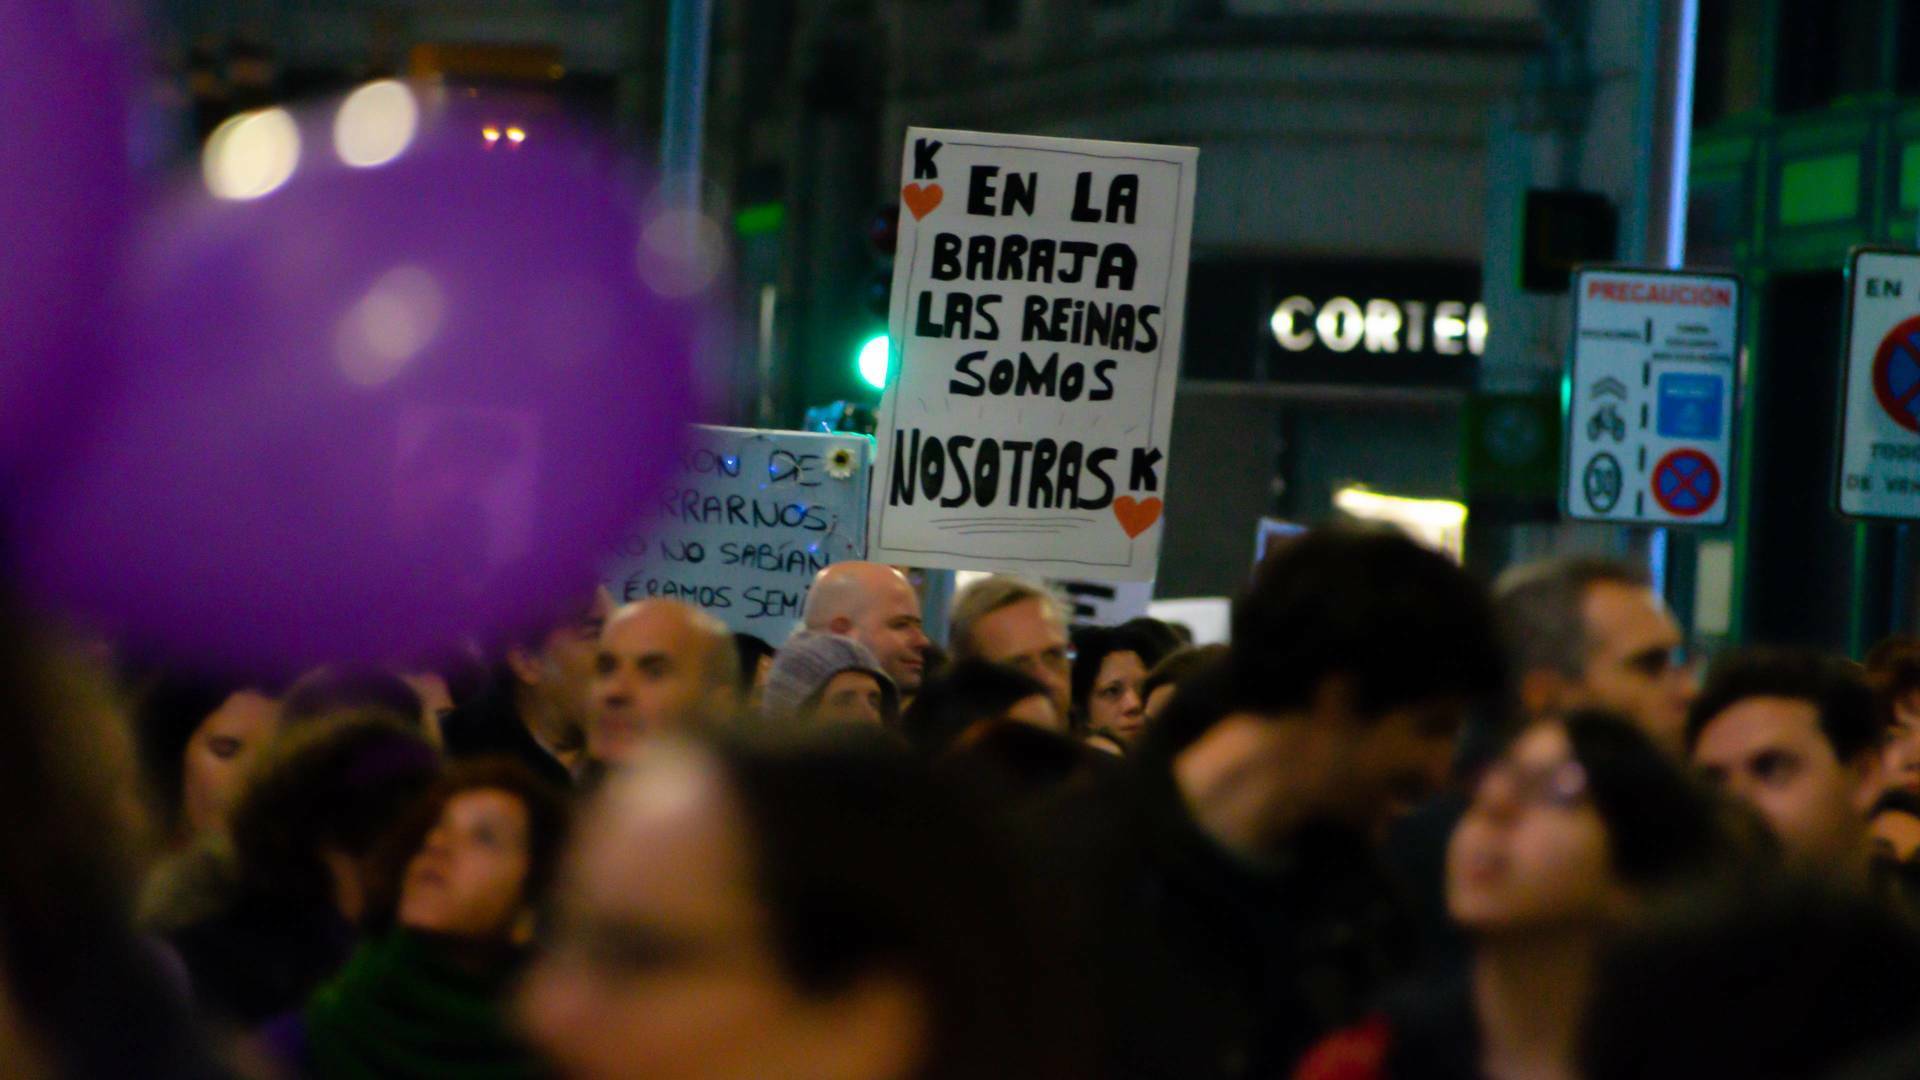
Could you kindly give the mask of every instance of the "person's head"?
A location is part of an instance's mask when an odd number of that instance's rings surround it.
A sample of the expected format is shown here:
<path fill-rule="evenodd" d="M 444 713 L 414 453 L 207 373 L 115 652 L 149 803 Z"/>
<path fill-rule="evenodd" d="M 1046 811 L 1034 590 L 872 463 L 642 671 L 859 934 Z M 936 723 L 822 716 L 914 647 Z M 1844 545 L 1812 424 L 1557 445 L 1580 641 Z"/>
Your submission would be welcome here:
<path fill-rule="evenodd" d="M 509 759 L 481 759 L 455 764 L 407 811 L 384 843 L 369 909 L 369 925 L 374 928 L 395 924 L 413 931 L 450 938 L 515 945 L 530 944 L 563 848 L 569 813 L 565 799 L 523 765 Z"/>
<path fill-rule="evenodd" d="M 1389 816 L 1434 792 L 1446 781 L 1455 737 L 1472 707 L 1498 699 L 1506 675 L 1485 590 L 1446 557 L 1393 532 L 1336 527 L 1311 531 L 1276 546 L 1232 606 L 1232 645 L 1217 677 L 1189 682 L 1145 742 L 1142 756 L 1212 763 L 1229 774 L 1237 761 L 1270 760 L 1286 778 L 1285 805 L 1373 832 Z"/>
<path fill-rule="evenodd" d="M 32 1077 L 180 1076 L 201 1074 L 200 1045 L 179 1003 L 179 986 L 159 966 L 151 943 L 132 929 L 132 899 L 146 823 L 133 735 L 117 709 L 107 673 L 84 662 L 78 648 L 35 626 L 0 589 L 0 683 L 8 688 L 0 707 L 0 1014 L 0 1075 Z"/>
<path fill-rule="evenodd" d="M 1012 719 L 1061 734 L 1067 733 L 1067 720 L 1057 713 L 1046 684 L 1016 669 L 980 660 L 967 660 L 952 665 L 929 680 L 902 716 L 901 727 L 908 740 L 922 753 L 934 757 L 944 752 L 962 734 L 979 724 Z"/>
<path fill-rule="evenodd" d="M 1080 627 L 1072 636 L 1075 653 L 1071 673 L 1071 694 L 1080 709 L 1081 726 L 1087 730 L 1111 733 L 1130 745 L 1145 728 L 1144 681 L 1149 671 L 1167 652 L 1165 640 L 1140 626 L 1130 624 L 1112 627 Z"/>
<path fill-rule="evenodd" d="M 593 683 L 601 633 L 614 604 L 606 588 L 595 589 L 592 600 L 573 617 L 560 622 L 533 639 L 505 651 L 506 663 L 516 686 L 516 696 L 558 721 L 551 730 L 585 734 L 589 715 L 589 690 Z"/>
<path fill-rule="evenodd" d="M 745 712 L 756 712 L 760 707 L 760 701 L 766 678 L 771 666 L 775 651 L 773 646 L 758 636 L 737 632 L 733 636 L 739 667 L 740 686 L 739 695 Z"/>
<path fill-rule="evenodd" d="M 1709 781 L 1754 806 L 1768 821 L 1789 860 L 1802 867 L 1846 874 L 1863 869 L 1868 851 L 1867 813 L 1881 789 L 1879 762 L 1880 729 L 1869 689 L 1857 666 L 1810 649 L 1754 648 L 1725 655 L 1714 663 L 1689 713 L 1685 737 L 1693 768 Z"/>
<path fill-rule="evenodd" d="M 1680 756 L 1687 708 L 1694 691 L 1693 670 L 1680 658 L 1684 639 L 1643 568 L 1603 556 L 1584 555 L 1556 558 L 1514 567 L 1501 576 L 1494 588 L 1495 613 L 1510 660 L 1519 706 L 1526 717 L 1537 718 L 1577 708 L 1602 708 L 1624 715 L 1643 728 L 1666 752 Z"/>
<path fill-rule="evenodd" d="M 860 739 L 781 749 L 653 744 L 607 793 L 583 829 L 563 874 L 553 945 L 528 978 L 519 1011 L 535 1042 L 566 1075 L 588 1078 L 745 1078 L 831 1076 L 852 1080 L 932 1080 L 981 1076 L 1026 1077 L 1061 1068 L 1045 1052 L 1058 1026 L 1040 1010 L 1069 1007 L 1039 979 L 1044 952 L 1024 946 L 1026 917 L 983 827 L 948 798 L 942 785 L 908 758 Z"/>
<path fill-rule="evenodd" d="M 737 658 L 729 630 L 714 617 L 680 601 L 665 598 L 643 600 L 617 608 L 607 619 L 597 648 L 591 685 L 587 749 L 589 759 L 605 764 L 619 765 L 632 755 L 645 738 L 667 732 L 707 726 L 730 718 L 738 703 Z"/>
<path fill-rule="evenodd" d="M 1883 762 L 1888 783 L 1920 796 L 1920 639 L 1910 635 L 1897 635 L 1880 642 L 1868 654 L 1866 660 L 1867 679 L 1873 691 L 1885 730 Z"/>
<path fill-rule="evenodd" d="M 1053 594 L 1038 584 L 1010 575 L 994 575 L 972 582 L 956 595 L 950 617 L 950 646 L 954 662 L 975 659 L 1014 667 L 1045 684 L 1061 716 L 1072 716 L 1072 651 L 1064 609 Z"/>
<path fill-rule="evenodd" d="M 249 766 L 279 729 L 280 703 L 258 690 L 221 681 L 162 674 L 140 695 L 135 720 L 141 764 L 164 838 L 176 843 L 207 835 L 224 835 Z"/>
<path fill-rule="evenodd" d="M 1920 1026 L 1920 944 L 1909 924 L 1883 900 L 1851 890 L 1820 890 L 1789 878 L 1771 883 L 1745 883 L 1738 890 L 1714 890 L 1657 914 L 1604 953 L 1588 1007 L 1579 1074 L 1589 1080 L 1691 1080 L 1701 1077 L 1817 1077 Z"/>
<path fill-rule="evenodd" d="M 420 703 L 422 731 L 435 746 L 444 747 L 444 720 L 455 711 L 456 704 L 451 683 L 446 676 L 435 670 L 421 669 L 398 674 L 399 678 L 414 694 Z"/>
<path fill-rule="evenodd" d="M 1183 646 L 1165 655 L 1149 672 L 1141 687 L 1144 725 L 1152 725 L 1166 710 L 1179 686 L 1210 665 L 1222 663 L 1227 652 L 1227 646 L 1216 644 L 1204 646 Z"/>
<path fill-rule="evenodd" d="M 418 692 L 400 675 L 374 669 L 341 669 L 322 667 L 304 674 L 289 687 L 281 705 L 281 723 L 289 727 L 298 726 L 314 719 L 346 712 L 381 712 L 400 724 L 425 735 L 428 731 L 424 703 Z"/>
<path fill-rule="evenodd" d="M 979 721 L 961 733 L 937 762 L 942 773 L 967 786 L 987 805 L 1017 814 L 1029 809 L 1038 801 L 1054 798 L 1065 789 L 1092 784 L 1122 768 L 1119 755 L 1073 736 L 1009 718 Z"/>
<path fill-rule="evenodd" d="M 1896 863 L 1909 863 L 1920 850 L 1920 797 L 1902 787 L 1885 792 L 1876 802 L 1869 813 L 1870 833 L 1877 857 Z"/>
<path fill-rule="evenodd" d="M 802 630 L 794 634 L 776 653 L 763 692 L 763 712 L 773 721 L 811 727 L 856 723 L 891 728 L 898 722 L 897 692 L 873 655 L 855 639 L 828 632 Z"/>
<path fill-rule="evenodd" d="M 1446 887 L 1450 914 L 1468 933 L 1485 938 L 1560 932 L 1588 933 L 1607 929 L 1638 911 L 1647 900 L 1705 872 L 1722 849 L 1714 804 L 1645 733 L 1624 718 L 1603 712 L 1575 711 L 1558 720 L 1538 721 L 1525 729 L 1483 775 L 1448 847 Z"/>
<path fill-rule="evenodd" d="M 312 719 L 283 733 L 254 765 L 231 818 L 239 883 L 248 891 L 305 909 L 331 906 L 346 920 L 356 921 L 365 915 L 368 885 L 379 841 L 439 775 L 440 759 L 420 734 L 380 714 L 348 714 Z"/>
<path fill-rule="evenodd" d="M 808 593 L 803 611 L 805 629 L 852 637 L 876 656 L 884 673 L 895 683 L 900 692 L 909 696 L 917 692 L 925 674 L 926 651 L 930 641 L 924 633 L 920 599 L 901 571 L 885 564 L 855 561 L 830 565 L 817 574 Z"/>

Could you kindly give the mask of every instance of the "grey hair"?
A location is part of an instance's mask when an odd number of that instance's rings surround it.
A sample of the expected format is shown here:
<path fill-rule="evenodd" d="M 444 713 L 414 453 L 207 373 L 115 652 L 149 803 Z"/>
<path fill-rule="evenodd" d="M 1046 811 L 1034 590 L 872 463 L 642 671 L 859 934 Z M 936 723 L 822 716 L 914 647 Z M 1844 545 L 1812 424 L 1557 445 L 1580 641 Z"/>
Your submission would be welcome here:
<path fill-rule="evenodd" d="M 1572 555 L 1513 566 L 1501 575 L 1493 587 L 1495 618 L 1515 676 L 1534 670 L 1551 670 L 1575 678 L 1583 676 L 1591 647 L 1582 609 L 1588 592 L 1594 585 L 1613 584 L 1650 589 L 1652 580 L 1643 568 L 1620 559 L 1595 555 Z"/>
<path fill-rule="evenodd" d="M 973 639 L 973 629 L 981 619 L 1014 604 L 1035 598 L 1041 602 L 1044 616 L 1065 632 L 1067 625 L 1066 611 L 1057 597 L 1042 585 L 1015 575 L 996 574 L 972 583 L 960 591 L 954 600 L 949 623 L 950 648 L 953 659 L 957 661 L 978 657 L 977 646 Z"/>

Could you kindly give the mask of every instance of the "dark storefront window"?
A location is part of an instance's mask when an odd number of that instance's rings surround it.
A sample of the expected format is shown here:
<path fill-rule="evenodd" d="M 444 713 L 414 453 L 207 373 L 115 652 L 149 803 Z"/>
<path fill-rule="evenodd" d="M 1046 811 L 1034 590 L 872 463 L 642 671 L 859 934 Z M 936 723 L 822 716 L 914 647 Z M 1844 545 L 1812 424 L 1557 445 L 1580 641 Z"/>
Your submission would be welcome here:
<path fill-rule="evenodd" d="M 1920 51 L 1920 0 L 1896 0 L 1894 33 L 1896 58 L 1893 75 L 1894 91 L 1904 96 L 1920 95 Z"/>
<path fill-rule="evenodd" d="M 1841 97 L 1872 91 L 1880 87 L 1882 23 L 1886 8 L 1878 2 L 1822 0 L 1780 0 L 1779 35 L 1776 50 L 1775 106 L 1781 113 L 1825 107 Z M 1758 9 L 1764 6 L 1746 0 L 1734 0 L 1738 6 Z"/>
<path fill-rule="evenodd" d="M 1833 599 L 1850 595 L 1851 528 L 1833 514 L 1833 459 L 1837 422 L 1836 400 L 1845 286 L 1839 271 L 1780 275 L 1767 288 L 1762 329 L 1753 371 L 1753 445 L 1746 450 L 1752 461 L 1747 561 L 1746 636 L 1750 640 L 1844 648 L 1847 643 L 1847 605 Z"/>
<path fill-rule="evenodd" d="M 1693 123 L 1696 128 L 1708 127 L 1727 116 L 1761 107 L 1765 5 L 1754 0 L 1700 0 L 1698 11 L 1695 89 Z"/>

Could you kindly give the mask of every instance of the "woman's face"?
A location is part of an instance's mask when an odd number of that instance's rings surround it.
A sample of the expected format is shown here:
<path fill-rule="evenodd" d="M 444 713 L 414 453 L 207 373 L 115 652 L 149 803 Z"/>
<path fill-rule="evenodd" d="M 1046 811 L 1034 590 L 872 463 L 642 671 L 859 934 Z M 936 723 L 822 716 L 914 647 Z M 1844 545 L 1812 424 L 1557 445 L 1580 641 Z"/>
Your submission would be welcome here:
<path fill-rule="evenodd" d="M 1144 708 L 1140 688 L 1147 674 L 1146 668 L 1138 654 L 1131 651 L 1117 651 L 1108 654 L 1102 661 L 1093 683 L 1090 699 L 1087 704 L 1089 726 L 1093 729 L 1110 731 L 1129 743 L 1135 740 L 1144 729 Z"/>
<path fill-rule="evenodd" d="M 527 979 L 519 1004 L 523 1025 L 561 1074 L 586 1080 L 751 1080 L 768 1077 L 896 1078 L 909 1075 L 921 1041 L 912 1013 L 881 1005 L 883 991 L 863 989 L 864 981 L 837 993 L 812 994 L 793 984 L 773 950 L 771 916 L 759 896 L 745 823 L 716 767 L 675 750 L 670 758 L 657 751 L 604 800 L 569 858 L 555 938 Z"/>
<path fill-rule="evenodd" d="M 1586 775 L 1575 758 L 1563 727 L 1543 723 L 1528 730 L 1482 779 L 1468 811 L 1453 834 L 1447 856 L 1447 902 L 1452 917 L 1469 932 L 1486 933 L 1559 926 L 1585 926 L 1612 921 L 1626 897 L 1612 870 L 1605 825 L 1588 797 Z"/>
<path fill-rule="evenodd" d="M 1886 733 L 1884 749 L 1884 767 L 1889 786 L 1920 794 L 1920 693 L 1912 693 L 1894 702 L 1892 722 Z"/>
<path fill-rule="evenodd" d="M 811 722 L 826 725 L 851 724 L 880 725 L 884 723 L 884 695 L 879 681 L 870 673 L 859 671 L 843 671 L 833 676 L 821 690 L 819 701 L 811 711 Z"/>
<path fill-rule="evenodd" d="M 499 789 L 479 788 L 460 792 L 447 801 L 436 824 L 408 864 L 402 886 L 398 915 L 399 924 L 412 929 L 479 940 L 509 940 L 522 945 L 532 936 L 524 890 L 530 863 L 530 828 L 525 806 L 516 795 Z"/>
<path fill-rule="evenodd" d="M 233 693 L 196 728 L 183 751 L 182 792 L 182 819 L 185 830 L 190 836 L 225 833 L 250 763 L 277 730 L 279 706 L 275 700 L 249 690 Z"/>

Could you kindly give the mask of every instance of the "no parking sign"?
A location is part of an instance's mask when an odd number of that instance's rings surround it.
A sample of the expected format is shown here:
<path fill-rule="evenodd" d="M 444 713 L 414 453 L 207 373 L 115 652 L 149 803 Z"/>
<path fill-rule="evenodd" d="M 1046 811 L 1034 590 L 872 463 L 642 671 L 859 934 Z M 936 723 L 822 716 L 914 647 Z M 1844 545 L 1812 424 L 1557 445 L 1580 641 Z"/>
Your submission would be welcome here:
<path fill-rule="evenodd" d="M 1741 281 L 1733 275 L 1633 268 L 1583 268 L 1575 274 L 1575 320 L 1562 499 L 1568 516 L 1578 520 L 1659 525 L 1721 525 L 1728 521 L 1740 335 Z"/>
<path fill-rule="evenodd" d="M 1849 263 L 1849 301 L 1845 344 L 1840 449 L 1836 485 L 1838 508 L 1844 514 L 1865 518 L 1920 519 L 1920 253 L 1861 247 L 1852 252 Z"/>

